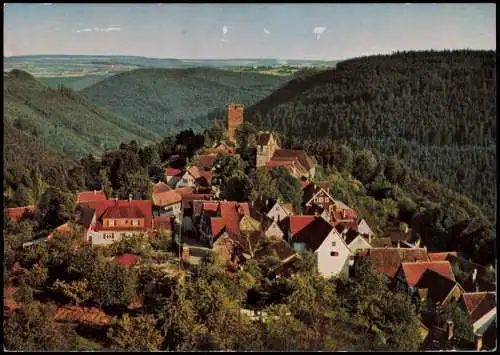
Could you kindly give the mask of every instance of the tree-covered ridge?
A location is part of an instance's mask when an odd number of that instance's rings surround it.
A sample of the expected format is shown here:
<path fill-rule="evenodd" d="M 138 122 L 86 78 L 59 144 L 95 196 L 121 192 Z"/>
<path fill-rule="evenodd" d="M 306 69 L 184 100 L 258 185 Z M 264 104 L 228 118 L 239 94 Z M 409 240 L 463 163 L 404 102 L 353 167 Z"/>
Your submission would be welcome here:
<path fill-rule="evenodd" d="M 79 158 L 88 154 L 98 154 L 108 148 L 114 148 L 124 140 L 134 140 L 145 143 L 155 140 L 158 136 L 131 122 L 91 103 L 84 97 L 69 89 L 63 88 L 55 89 L 49 88 L 27 73 L 17 70 L 12 70 L 4 79 L 4 114 L 6 123 L 39 138 L 48 146 L 58 149 L 74 158 Z"/>
<path fill-rule="evenodd" d="M 438 51 L 406 52 L 352 59 L 339 63 L 335 69 L 316 74 L 313 82 L 306 80 L 294 80 L 269 97 L 247 110 L 247 119 L 265 128 L 284 133 L 297 143 L 324 137 L 349 143 L 357 148 L 375 148 L 386 154 L 397 152 L 399 157 L 430 179 L 439 181 L 456 190 L 471 196 L 494 215 L 494 207 L 496 203 L 495 156 L 492 150 L 496 143 L 496 51 Z M 457 168 L 457 161 L 473 163 Z M 434 163 L 427 155 L 434 155 Z M 481 181 L 482 188 L 476 188 Z"/>
<path fill-rule="evenodd" d="M 288 81 L 289 77 L 206 68 L 170 69 L 148 68 L 150 69 L 139 69 L 115 75 L 99 82 L 81 91 L 91 101 L 131 120 L 152 131 L 162 134 L 173 134 L 183 129 L 201 129 L 208 128 L 210 123 L 206 113 L 224 109 L 227 103 L 236 102 L 250 105 L 265 97 Z M 225 118 L 225 110 L 216 115 L 222 114 L 219 118 Z"/>

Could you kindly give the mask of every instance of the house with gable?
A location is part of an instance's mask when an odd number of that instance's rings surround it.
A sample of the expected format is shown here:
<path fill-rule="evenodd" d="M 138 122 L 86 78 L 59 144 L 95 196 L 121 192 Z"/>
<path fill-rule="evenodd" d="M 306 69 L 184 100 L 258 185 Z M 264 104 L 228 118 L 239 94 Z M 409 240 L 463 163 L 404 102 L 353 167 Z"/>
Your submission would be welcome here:
<path fill-rule="evenodd" d="M 371 237 L 366 237 L 362 235 L 358 232 L 354 230 L 343 225 L 340 224 L 335 227 L 340 236 L 343 238 L 349 249 L 351 253 L 349 264 L 351 267 L 354 263 L 355 255 L 360 251 L 365 251 L 372 248 L 371 241 Z"/>
<path fill-rule="evenodd" d="M 256 163 L 257 168 L 263 167 L 284 166 L 297 178 L 304 177 L 312 179 L 314 178 L 317 161 L 303 150 L 281 149 L 278 145 L 277 140 L 271 132 L 260 132 L 257 138 L 257 144 L 256 148 L 257 152 Z"/>
<path fill-rule="evenodd" d="M 136 233 L 141 234 L 145 233 L 153 229 L 152 209 L 152 204 L 151 200 L 116 200 L 92 201 L 83 204 L 90 209 L 89 213 L 93 210 L 94 214 L 90 223 L 88 232 L 86 234 L 86 241 L 94 245 L 108 245 L 123 238 L 128 235 L 132 235 Z"/>
<path fill-rule="evenodd" d="M 201 169 L 197 166 L 190 166 L 184 173 L 179 180 L 175 186 L 177 188 L 186 187 L 205 188 L 209 188 L 211 185 L 211 181 L 214 174 L 211 170 L 207 170 Z"/>
<path fill-rule="evenodd" d="M 325 277 L 338 276 L 336 275 L 348 277 L 349 267 L 349 258 L 351 253 L 347 245 L 336 229 L 321 217 L 307 216 L 291 216 L 290 223 L 291 238 L 290 243 L 297 252 L 310 251 L 316 254 L 319 273 Z M 297 217 L 305 217 L 298 220 Z"/>
<path fill-rule="evenodd" d="M 263 216 L 270 218 L 278 223 L 288 217 L 294 214 L 292 204 L 288 203 L 282 203 L 277 200 L 273 199 L 264 199 L 260 198 L 257 200 L 251 202 L 251 213 L 254 218 L 259 219 Z"/>
<path fill-rule="evenodd" d="M 463 309 L 466 310 L 473 324 L 473 331 L 477 334 L 484 334 L 492 324 L 496 321 L 497 309 L 496 292 L 477 292 L 467 293 L 463 292 L 460 302 Z"/>
<path fill-rule="evenodd" d="M 318 182 L 314 183 L 311 183 L 303 189 L 303 194 L 304 212 L 307 214 L 312 214 L 322 216 L 327 221 L 333 224 L 333 225 L 342 224 L 349 226 L 356 231 L 357 227 L 357 215 L 354 210 L 342 202 L 333 198 L 330 194 L 330 190 L 328 182 Z"/>
<path fill-rule="evenodd" d="M 449 303 L 458 301 L 464 291 L 462 287 L 454 280 L 432 269 L 426 269 L 415 285 L 416 293 L 413 294 L 414 298 L 416 296 L 421 302 L 426 301 L 431 301 L 433 305 L 438 305 L 443 308 L 447 306 Z"/>
<path fill-rule="evenodd" d="M 199 233 L 201 240 L 207 241 L 211 247 L 224 230 L 225 231 L 238 235 L 240 232 L 240 221 L 245 216 L 250 216 L 250 213 L 248 203 L 241 203 L 234 201 L 215 201 L 217 202 L 204 203 L 201 215 L 199 229 Z"/>
<path fill-rule="evenodd" d="M 412 296 L 418 291 L 416 286 L 423 274 L 428 270 L 432 270 L 449 279 L 450 280 L 455 282 L 455 278 L 450 263 L 446 261 L 439 261 L 435 262 L 427 261 L 426 262 L 419 261 L 415 262 L 402 262 L 395 278 L 395 287 L 398 292 L 404 292 L 411 296 Z"/>
<path fill-rule="evenodd" d="M 161 192 L 152 192 L 152 198 L 155 215 L 160 216 L 166 215 L 167 216 L 172 216 L 180 221 L 182 210 L 181 212 L 182 204 L 182 196 L 179 192 L 174 189 L 174 190 L 165 191 Z"/>
<path fill-rule="evenodd" d="M 369 238 L 371 238 L 375 237 L 375 234 L 370 227 L 365 219 L 364 218 L 359 222 L 358 226 L 357 231 L 358 229 L 359 234 L 363 235 Z"/>
<path fill-rule="evenodd" d="M 165 180 L 170 187 L 175 187 L 177 183 L 181 178 L 184 172 L 180 169 L 170 168 L 165 168 L 164 171 Z"/>

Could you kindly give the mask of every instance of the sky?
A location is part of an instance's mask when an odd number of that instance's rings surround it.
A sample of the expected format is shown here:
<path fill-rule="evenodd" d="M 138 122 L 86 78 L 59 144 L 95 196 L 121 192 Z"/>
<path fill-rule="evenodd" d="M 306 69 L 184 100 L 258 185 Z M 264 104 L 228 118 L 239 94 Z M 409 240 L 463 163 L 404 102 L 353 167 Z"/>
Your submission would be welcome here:
<path fill-rule="evenodd" d="M 199 59 L 254 58 L 337 60 L 372 54 L 387 54 L 397 50 L 454 49 L 496 49 L 496 4 L 490 4 L 326 4 L 77 4 L 26 4 L 15 3 L 4 6 L 4 56 L 39 54 L 132 55 L 161 58 Z"/>

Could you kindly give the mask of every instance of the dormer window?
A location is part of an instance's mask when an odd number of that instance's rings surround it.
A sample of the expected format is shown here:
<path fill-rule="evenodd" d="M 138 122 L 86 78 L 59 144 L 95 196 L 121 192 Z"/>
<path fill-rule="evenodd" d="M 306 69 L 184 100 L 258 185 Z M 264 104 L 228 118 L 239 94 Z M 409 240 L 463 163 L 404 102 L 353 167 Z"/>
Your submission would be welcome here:
<path fill-rule="evenodd" d="M 113 219 L 109 219 L 108 221 L 108 225 L 110 226 L 114 226 L 114 220 Z"/>
<path fill-rule="evenodd" d="M 132 221 L 132 225 L 134 226 L 138 226 L 139 225 L 139 221 L 137 219 L 133 219 Z"/>

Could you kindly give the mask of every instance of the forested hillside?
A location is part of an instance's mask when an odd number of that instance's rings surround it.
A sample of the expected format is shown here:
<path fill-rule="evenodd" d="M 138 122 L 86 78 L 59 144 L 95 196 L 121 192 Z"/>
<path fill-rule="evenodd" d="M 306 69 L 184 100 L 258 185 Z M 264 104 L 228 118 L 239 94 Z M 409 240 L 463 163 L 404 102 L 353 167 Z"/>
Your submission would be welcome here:
<path fill-rule="evenodd" d="M 134 140 L 145 143 L 155 140 L 158 136 L 135 124 L 104 109 L 100 108 L 72 90 L 63 88 L 59 89 L 49 88 L 29 74 L 18 70 L 13 70 L 8 75 L 4 75 L 4 113 L 5 121 L 17 128 L 39 138 L 48 146 L 58 149 L 74 158 L 78 158 L 90 154 L 99 154 L 108 148 L 115 148 L 123 141 Z"/>
<path fill-rule="evenodd" d="M 229 103 L 235 102 L 250 105 L 270 94 L 288 81 L 290 77 L 204 68 L 178 69 L 157 69 L 140 69 L 116 75 L 99 82 L 81 91 L 91 101 L 106 108 L 115 113 L 131 119 L 146 128 L 163 135 L 174 133 L 185 128 L 200 130 L 209 127 L 212 118 L 223 115 L 217 118 L 225 118 L 225 112 L 221 110 Z"/>
<path fill-rule="evenodd" d="M 496 205 L 496 51 L 440 51 L 404 52 L 386 56 L 373 56 L 353 59 L 338 63 L 336 69 L 322 72 L 311 77 L 293 80 L 275 93 L 247 110 L 246 119 L 260 126 L 281 132 L 291 138 L 286 144 L 292 146 L 311 140 L 322 138 L 345 142 L 357 148 L 373 148 L 390 155 L 395 154 L 426 177 L 439 181 L 453 189 L 469 196 L 482 205 L 489 216 L 495 215 Z"/>
<path fill-rule="evenodd" d="M 71 76 L 43 77 L 39 77 L 38 80 L 39 80 L 48 86 L 54 88 L 58 88 L 61 86 L 77 91 L 81 90 L 90 86 L 114 74 L 110 74 L 106 75 L 93 75 L 75 76 Z"/>

